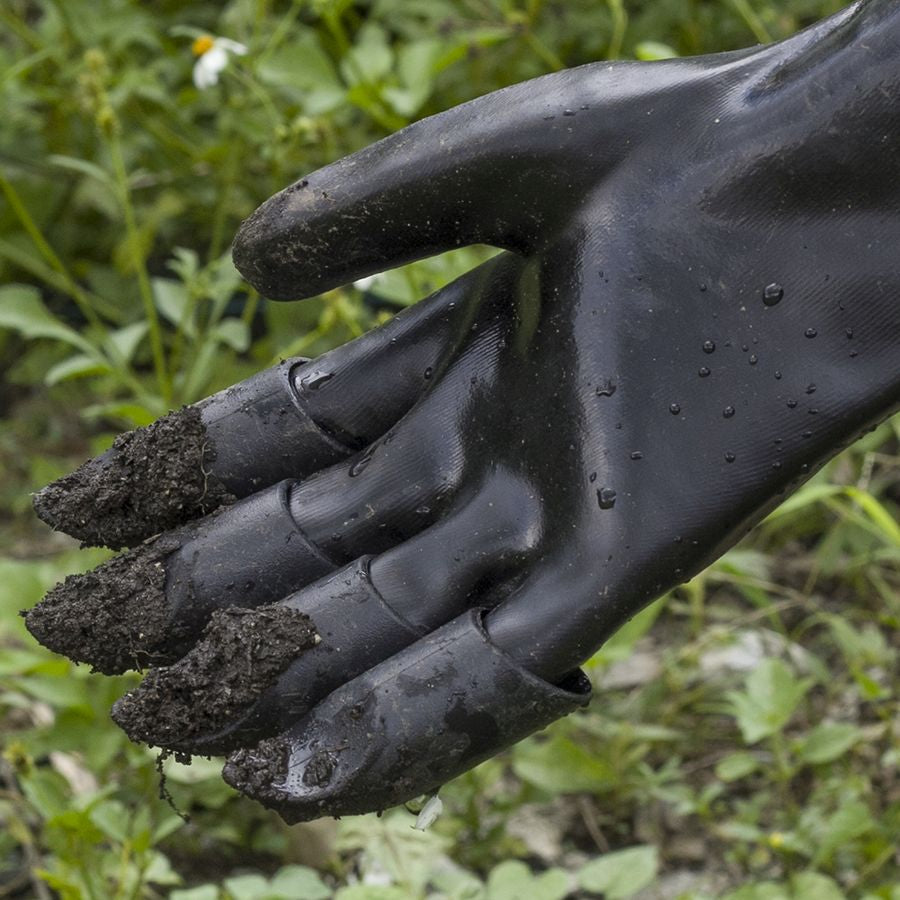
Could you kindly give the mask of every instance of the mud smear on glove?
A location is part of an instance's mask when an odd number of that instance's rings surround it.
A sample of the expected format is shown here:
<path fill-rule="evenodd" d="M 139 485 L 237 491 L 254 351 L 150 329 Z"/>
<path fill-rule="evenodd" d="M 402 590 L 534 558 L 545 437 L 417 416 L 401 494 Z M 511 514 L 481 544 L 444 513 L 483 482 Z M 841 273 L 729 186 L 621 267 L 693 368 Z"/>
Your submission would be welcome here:
<path fill-rule="evenodd" d="M 197 743 L 217 734 L 248 711 L 259 697 L 298 656 L 318 643 L 316 631 L 306 615 L 288 607 L 270 606 L 253 609 L 229 608 L 214 613 L 199 642 L 189 654 L 171 666 L 150 671 L 139 687 L 119 700 L 113 708 L 113 718 L 132 740 L 183 752 L 191 752 Z M 214 752 L 206 744 L 202 752 Z"/>
<path fill-rule="evenodd" d="M 96 671 L 109 675 L 173 660 L 172 635 L 169 626 L 169 606 L 165 594 L 166 573 L 163 560 L 181 545 L 173 536 L 164 536 L 111 559 L 87 573 L 69 576 L 48 593 L 34 608 L 23 612 L 28 630 L 44 646 L 77 662 L 90 663 Z"/>
<path fill-rule="evenodd" d="M 229 756 L 222 774 L 226 783 L 245 795 L 257 800 L 266 806 L 277 810 L 281 804 L 288 800 L 287 794 L 277 786 L 285 781 L 290 757 L 290 744 L 283 736 L 277 736 L 261 741 L 256 747 L 238 750 Z"/>
<path fill-rule="evenodd" d="M 233 498 L 210 471 L 213 455 L 198 407 L 186 407 L 163 417 L 149 426 L 120 435 L 108 452 L 87 462 L 74 472 L 54 482 L 35 495 L 33 501 L 36 514 L 53 528 L 77 538 L 87 545 L 105 546 L 115 549 L 136 545 L 146 538 L 208 513 Z"/>

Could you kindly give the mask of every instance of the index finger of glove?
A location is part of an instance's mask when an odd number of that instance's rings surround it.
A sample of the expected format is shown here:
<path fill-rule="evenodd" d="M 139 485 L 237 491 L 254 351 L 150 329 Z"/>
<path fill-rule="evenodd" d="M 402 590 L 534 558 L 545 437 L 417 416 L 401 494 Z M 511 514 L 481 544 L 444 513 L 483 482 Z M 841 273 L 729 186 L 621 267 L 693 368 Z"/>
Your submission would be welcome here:
<path fill-rule="evenodd" d="M 422 120 L 362 150 L 302 178 L 267 201 L 243 223 L 233 246 L 234 262 L 246 279 L 268 298 L 299 300 L 373 273 L 467 244 L 483 243 L 527 253 L 568 210 L 567 198 L 576 197 L 613 162 L 619 142 L 594 141 L 599 115 L 590 116 L 585 100 L 600 92 L 575 72 L 561 72 L 501 90 Z M 567 158 L 590 151 L 592 166 L 566 165 Z M 576 123 L 576 108 L 584 112 Z"/>

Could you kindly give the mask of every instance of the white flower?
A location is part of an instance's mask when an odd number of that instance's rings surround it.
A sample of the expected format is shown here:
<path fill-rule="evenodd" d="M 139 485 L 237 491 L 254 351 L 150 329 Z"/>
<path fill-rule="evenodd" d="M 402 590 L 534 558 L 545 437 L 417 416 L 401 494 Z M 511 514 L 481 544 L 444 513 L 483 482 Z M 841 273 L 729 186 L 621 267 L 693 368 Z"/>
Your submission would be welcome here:
<path fill-rule="evenodd" d="M 246 46 L 238 42 L 225 38 L 205 34 L 196 38 L 192 45 L 192 51 L 198 58 L 193 70 L 193 80 L 196 87 L 202 91 L 218 83 L 220 73 L 227 65 L 229 53 L 240 56 L 244 55 L 249 51 Z"/>

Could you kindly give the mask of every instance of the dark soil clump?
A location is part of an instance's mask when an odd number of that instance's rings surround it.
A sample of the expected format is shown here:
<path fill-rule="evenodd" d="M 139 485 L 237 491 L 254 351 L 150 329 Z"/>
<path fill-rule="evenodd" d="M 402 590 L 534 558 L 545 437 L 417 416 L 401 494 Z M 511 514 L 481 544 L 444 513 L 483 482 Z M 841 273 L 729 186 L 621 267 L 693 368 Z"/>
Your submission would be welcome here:
<path fill-rule="evenodd" d="M 52 483 L 34 496 L 34 507 L 39 517 L 53 528 L 77 538 L 87 545 L 105 546 L 115 549 L 136 545 L 146 538 L 208 513 L 233 499 L 210 470 L 214 457 L 198 407 L 189 406 L 165 416 L 148 426 L 119 435 L 110 451 L 85 463 L 74 472 Z"/>
<path fill-rule="evenodd" d="M 87 573 L 69 576 L 48 593 L 43 600 L 30 610 L 23 612 L 28 629 L 36 639 L 50 649 L 75 661 L 90 663 L 96 671 L 110 675 L 172 660 L 169 607 L 165 594 L 166 573 L 163 560 L 180 545 L 174 537 L 164 536 L 111 559 Z"/>
<path fill-rule="evenodd" d="M 230 786 L 268 806 L 276 807 L 287 799 L 285 792 L 279 789 L 278 784 L 282 783 L 287 773 L 290 754 L 290 745 L 284 737 L 278 736 L 261 741 L 255 748 L 241 749 L 230 755 L 223 771 L 223 778 Z"/>
<path fill-rule="evenodd" d="M 215 611 L 201 640 L 189 654 L 169 667 L 151 670 L 138 688 L 124 696 L 113 708 L 113 717 L 132 740 L 188 753 L 199 742 L 218 733 L 250 709 L 259 697 L 302 652 L 313 647 L 318 640 L 315 630 L 307 616 L 293 609 L 280 606 L 268 606 L 255 609 L 231 608 Z"/>

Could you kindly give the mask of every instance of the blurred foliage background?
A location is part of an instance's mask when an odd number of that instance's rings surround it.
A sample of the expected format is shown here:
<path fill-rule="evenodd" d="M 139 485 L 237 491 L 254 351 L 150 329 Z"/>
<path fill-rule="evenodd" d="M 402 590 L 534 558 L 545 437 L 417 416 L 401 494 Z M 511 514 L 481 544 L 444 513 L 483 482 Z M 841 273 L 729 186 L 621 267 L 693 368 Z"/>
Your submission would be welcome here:
<path fill-rule="evenodd" d="M 780 38 L 843 5 L 829 0 L 237 0 L 225 3 L 119 0 L 1 0 L 0 13 L 0 567 L 0 897 L 120 898 L 342 900 L 425 898 L 559 900 L 563 898 L 900 899 L 900 525 L 900 424 L 889 421 L 838 458 L 717 564 L 634 619 L 588 665 L 598 693 L 592 706 L 445 787 L 443 814 L 424 832 L 409 811 L 289 827 L 222 784 L 216 760 L 182 766 L 129 743 L 108 720 L 108 706 L 138 677 L 97 677 L 35 646 L 17 616 L 57 580 L 105 558 L 43 528 L 31 514 L 29 493 L 109 445 L 115 433 L 232 383 L 285 355 L 317 354 L 368 329 L 486 257 L 486 248 L 466 248 L 300 304 L 271 304 L 244 285 L 229 262 L 229 242 L 239 222 L 265 198 L 299 176 L 422 117 L 496 88 L 553 70 L 598 60 L 699 54 Z M 217 83 L 201 90 L 192 81 L 193 43 L 204 33 L 241 42 L 248 52 L 230 55 Z M 179 812 L 159 798 L 159 767 Z"/>

